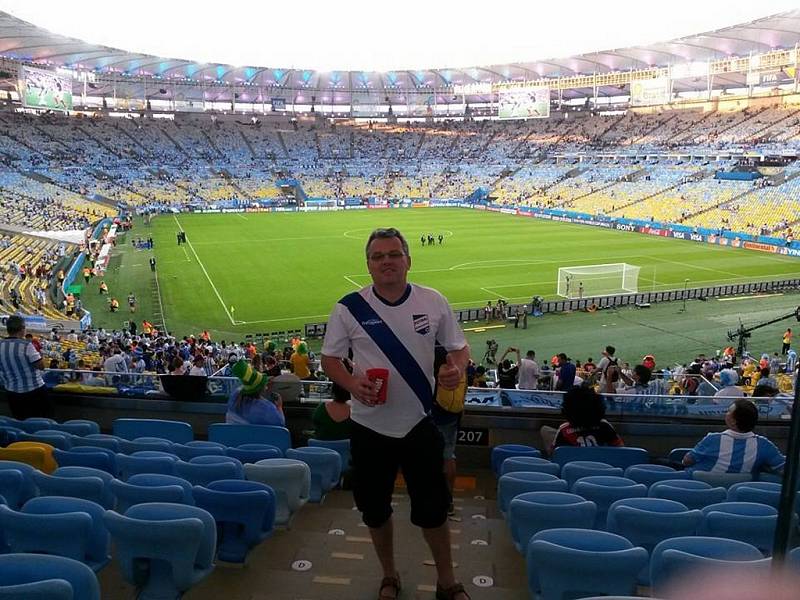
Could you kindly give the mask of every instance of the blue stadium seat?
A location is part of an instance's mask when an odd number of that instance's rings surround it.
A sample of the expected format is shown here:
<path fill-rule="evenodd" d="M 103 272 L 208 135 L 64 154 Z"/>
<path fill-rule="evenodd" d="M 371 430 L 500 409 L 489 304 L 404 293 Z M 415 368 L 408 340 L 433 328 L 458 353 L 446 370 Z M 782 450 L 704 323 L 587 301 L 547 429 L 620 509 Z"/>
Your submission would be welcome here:
<path fill-rule="evenodd" d="M 194 457 L 189 462 L 179 461 L 175 463 L 175 475 L 188 481 L 195 486 L 205 486 L 211 482 L 224 479 L 244 479 L 242 463 L 232 457 L 210 455 Z"/>
<path fill-rule="evenodd" d="M 96 503 L 106 509 L 113 508 L 114 498 L 109 485 L 96 473 L 103 473 L 111 480 L 110 474 L 97 470 L 91 475 L 75 476 L 65 476 L 63 471 L 59 474 L 60 469 L 67 469 L 71 467 L 62 467 L 50 475 L 40 472 L 35 472 L 33 476 L 41 496 L 59 496 L 85 499 Z M 90 469 L 82 467 L 81 469 Z"/>
<path fill-rule="evenodd" d="M 649 464 L 643 464 L 639 465 L 632 465 L 625 470 L 625 477 L 648 486 L 649 487 L 655 482 L 673 479 L 681 479 L 688 478 L 688 474 L 683 471 L 677 471 L 673 468 L 665 465 Z"/>
<path fill-rule="evenodd" d="M 65 450 L 53 449 L 53 457 L 60 466 L 81 466 L 99 469 L 107 472 L 113 475 L 117 474 L 116 456 L 114 452 L 105 448 L 89 446 L 74 446 L 69 450 Z"/>
<path fill-rule="evenodd" d="M 754 481 L 754 476 L 749 473 L 721 473 L 701 471 L 693 471 L 691 475 L 694 480 L 705 482 L 714 487 L 722 487 L 727 489 L 735 484 L 745 482 Z"/>
<path fill-rule="evenodd" d="M 24 554 L 0 554 L 0 597 L 8 600 L 37 599 L 59 600 L 63 597 L 64 587 L 60 584 L 49 584 L 48 589 L 53 591 L 54 596 L 36 596 L 32 593 L 39 593 L 43 588 L 34 589 L 29 597 L 30 587 L 21 589 L 25 595 L 17 595 L 20 590 L 11 588 L 39 582 L 59 580 L 68 582 L 71 589 L 70 599 L 75 600 L 100 600 L 100 587 L 95 573 L 86 565 L 78 561 L 63 557 L 38 554 Z"/>
<path fill-rule="evenodd" d="M 106 511 L 105 522 L 115 543 L 115 557 L 119 564 L 124 578 L 139 590 L 139 598 L 146 600 L 160 598 L 177 598 L 208 576 L 214 569 L 213 561 L 216 547 L 216 525 L 212 516 L 206 511 L 194 506 L 163 503 L 147 503 L 133 506 L 123 515 L 113 511 Z"/>
<path fill-rule="evenodd" d="M 550 474 L 559 477 L 561 470 L 561 465 L 539 457 L 525 456 L 507 457 L 502 463 L 500 471 L 500 476 L 516 471 L 539 472 Z"/>
<path fill-rule="evenodd" d="M 99 447 L 108 449 L 116 453 L 123 452 L 122 439 L 112 435 L 99 433 L 100 434 L 91 434 L 81 437 L 73 437 L 73 446 L 80 446 Z"/>
<path fill-rule="evenodd" d="M 719 487 L 715 488 L 704 482 L 693 480 L 664 480 L 651 485 L 648 496 L 653 497 L 674 500 L 685 505 L 690 509 L 700 509 L 708 505 L 726 501 L 727 494 L 725 488 Z"/>
<path fill-rule="evenodd" d="M 206 510 L 213 516 L 217 524 L 218 538 L 218 558 L 228 562 L 243 563 L 250 549 L 271 535 L 274 526 L 276 501 L 274 491 L 268 486 L 254 481 L 232 480 L 219 480 L 211 483 L 206 487 L 194 486 L 193 493 L 197 506 Z"/>
<path fill-rule="evenodd" d="M 186 444 L 194 439 L 194 434 L 191 425 L 185 422 L 156 419 L 143 419 L 117 418 L 113 424 L 113 433 L 117 436 L 129 440 L 134 440 L 141 437 L 160 438 L 175 443 Z"/>
<path fill-rule="evenodd" d="M 149 454 L 141 455 L 128 455 L 120 453 L 116 455 L 117 466 L 119 471 L 119 476 L 121 480 L 126 481 L 133 475 L 141 473 L 147 473 L 174 474 L 174 466 L 178 459 L 173 455 L 153 455 Z"/>
<path fill-rule="evenodd" d="M 771 554 L 774 538 L 778 512 L 775 508 L 763 504 L 746 502 L 723 502 L 707 506 L 702 509 L 703 519 L 698 530 L 698 535 L 738 540 L 752 545 L 759 549 L 766 556 Z"/>
<path fill-rule="evenodd" d="M 283 526 L 288 525 L 293 514 L 301 508 L 309 499 L 311 480 L 311 471 L 307 464 L 301 461 L 283 458 L 264 459 L 253 464 L 244 464 L 245 475 L 248 480 L 260 482 L 271 487 L 276 495 L 276 511 L 275 524 Z"/>
<path fill-rule="evenodd" d="M 26 479 L 26 475 L 19 470 L 13 469 L 0 469 L 0 495 L 4 499 L 3 503 L 14 508 L 18 508 L 23 502 L 23 489 Z M 33 472 L 38 474 L 38 471 Z"/>
<path fill-rule="evenodd" d="M 220 443 L 226 446 L 237 447 L 243 444 L 266 444 L 278 447 L 284 456 L 286 451 L 291 446 L 291 438 L 289 430 L 284 427 L 260 425 L 252 425 L 219 423 L 209 424 L 208 433 L 209 441 Z"/>
<path fill-rule="evenodd" d="M 186 444 L 172 444 L 171 452 L 178 456 L 181 460 L 188 461 L 197 456 L 214 455 L 225 455 L 226 448 L 224 445 L 206 441 L 193 441 Z"/>
<path fill-rule="evenodd" d="M 72 436 L 64 432 L 53 430 L 46 430 L 42 429 L 32 433 L 23 433 L 17 436 L 17 441 L 23 441 L 40 442 L 48 444 L 54 448 L 65 450 L 69 450 L 72 446 Z"/>
<path fill-rule="evenodd" d="M 345 472 L 349 470 L 351 461 L 350 440 L 348 439 L 336 440 L 322 440 L 311 438 L 308 441 L 308 447 L 319 447 L 328 448 L 336 451 L 341 456 L 342 471 Z"/>
<path fill-rule="evenodd" d="M 51 429 L 59 424 L 53 419 L 41 417 L 32 417 L 18 422 L 20 427 L 27 433 L 34 433 L 37 431 Z"/>
<path fill-rule="evenodd" d="M 139 437 L 132 440 L 127 440 L 122 442 L 123 450 L 125 454 L 133 454 L 144 451 L 156 451 L 170 453 L 172 452 L 173 443 L 167 439 L 151 437 Z"/>
<path fill-rule="evenodd" d="M 500 475 L 502 465 L 504 460 L 511 457 L 522 456 L 541 457 L 541 452 L 532 446 L 517 444 L 502 444 L 492 448 L 491 455 L 491 468 L 496 477 Z"/>
<path fill-rule="evenodd" d="M 6 470 L 17 471 L 23 476 L 23 482 L 21 488 L 18 488 L 12 483 L 3 495 L 8 505 L 12 508 L 18 508 L 31 498 L 35 497 L 38 493 L 33 476 L 35 469 L 30 465 L 16 461 L 0 460 L 0 471 Z M 16 477 L 11 475 L 9 481 L 16 480 Z"/>
<path fill-rule="evenodd" d="M 608 512 L 606 529 L 610 532 L 623 536 L 634 544 L 642 547 L 651 552 L 655 546 L 663 540 L 678 536 L 690 536 L 695 534 L 702 518 L 702 513 L 698 510 L 689 510 L 683 505 L 674 501 L 655 498 L 630 498 L 616 501 L 611 506 Z M 638 576 L 638 583 L 649 586 L 649 568 L 645 567 Z"/>
<path fill-rule="evenodd" d="M 571 489 L 576 481 L 584 477 L 593 476 L 611 476 L 622 477 L 624 473 L 623 469 L 618 467 L 614 467 L 606 463 L 602 463 L 591 461 L 572 461 L 562 466 L 561 474 L 561 478 L 565 480 Z"/>
<path fill-rule="evenodd" d="M 6 586 L 0 584 L 0 600 L 73 600 L 74 595 L 72 586 L 66 579 L 47 579 L 40 581 Z"/>
<path fill-rule="evenodd" d="M 247 443 L 249 444 L 243 444 L 237 447 L 226 447 L 226 455 L 236 459 L 243 463 L 255 463 L 261 460 L 272 458 L 283 458 L 283 453 L 280 448 L 267 444 Z"/>
<path fill-rule="evenodd" d="M 618 500 L 629 498 L 641 498 L 647 496 L 648 490 L 646 486 L 623 477 L 607 476 L 590 476 L 579 479 L 572 487 L 572 492 L 590 501 L 594 502 L 597 508 L 594 526 L 595 529 L 605 529 L 608 511 L 611 505 Z"/>
<path fill-rule="evenodd" d="M 117 510 L 121 512 L 127 512 L 128 508 L 134 505 L 153 502 L 164 502 L 190 505 L 194 504 L 191 484 L 186 480 L 170 475 L 147 473 L 141 473 L 132 476 L 127 482 L 113 480 L 110 485 L 117 501 Z"/>
<path fill-rule="evenodd" d="M 587 594 L 631 594 L 635 592 L 637 575 L 648 562 L 648 552 L 643 548 L 634 546 L 627 539 L 611 533 L 572 528 L 543 530 L 532 537 L 527 549 L 527 558 L 529 589 L 533 598 L 538 593 L 545 599 L 577 598 Z"/>
<path fill-rule="evenodd" d="M 597 509 L 594 503 L 574 494 L 558 492 L 528 492 L 517 495 L 510 501 L 507 518 L 513 542 L 519 552 L 525 554 L 528 542 L 534 534 L 547 529 L 566 527 L 579 527 L 588 529 L 593 526 Z"/>
<path fill-rule="evenodd" d="M 96 572 L 106 566 L 110 560 L 109 551 L 109 537 L 102 520 L 105 509 L 96 503 L 79 498 L 52 496 L 30 499 L 19 512 L 0 505 L 0 527 L 12 552 L 24 553 L 29 552 L 61 556 L 83 562 Z"/>
<path fill-rule="evenodd" d="M 326 494 L 338 484 L 341 478 L 342 470 L 341 456 L 335 450 L 321 447 L 302 447 L 294 449 L 289 448 L 286 452 L 286 458 L 302 461 L 309 466 L 311 474 L 311 483 L 309 495 L 309 502 L 316 503 L 322 502 Z"/>
<path fill-rule="evenodd" d="M 649 463 L 649 455 L 646 449 L 630 447 L 617 447 L 599 446 L 583 447 L 561 446 L 554 449 L 552 460 L 558 463 L 563 467 L 567 463 L 575 461 L 589 461 L 603 463 L 623 469 L 623 470 L 633 465 Z"/>
<path fill-rule="evenodd" d="M 86 419 L 72 419 L 59 424 L 54 428 L 77 436 L 84 436 L 92 434 L 100 433 L 100 428 L 98 423 L 94 421 Z"/>
<path fill-rule="evenodd" d="M 674 537 L 660 542 L 652 551 L 650 565 L 650 577 L 653 594 L 659 595 L 673 582 L 688 572 L 696 570 L 699 566 L 724 568 L 727 561 L 740 561 L 737 565 L 733 565 L 735 572 L 740 575 L 752 569 L 755 573 L 765 568 L 769 570 L 770 559 L 764 559 L 761 553 L 756 547 L 740 541 L 700 536 Z M 713 560 L 703 561 L 697 558 Z"/>
<path fill-rule="evenodd" d="M 498 510 L 505 516 L 514 497 L 526 492 L 546 491 L 559 492 L 569 492 L 566 482 L 553 475 L 546 473 L 522 471 L 514 471 L 500 476 L 498 483 L 497 496 Z M 514 459 L 505 459 L 504 466 Z"/>
<path fill-rule="evenodd" d="M 669 462 L 678 464 L 682 464 L 683 459 L 687 453 L 693 449 L 687 447 L 685 448 L 676 448 L 670 451 L 668 458 Z"/>

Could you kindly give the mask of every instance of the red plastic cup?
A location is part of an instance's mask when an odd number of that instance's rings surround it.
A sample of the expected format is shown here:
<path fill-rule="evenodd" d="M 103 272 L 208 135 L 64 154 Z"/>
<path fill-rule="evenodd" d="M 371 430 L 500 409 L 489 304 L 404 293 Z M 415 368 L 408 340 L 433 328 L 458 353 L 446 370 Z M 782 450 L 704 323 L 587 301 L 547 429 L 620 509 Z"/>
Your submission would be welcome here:
<path fill-rule="evenodd" d="M 385 404 L 387 399 L 388 379 L 389 373 L 388 369 L 382 368 L 371 368 L 366 371 L 366 376 L 375 384 L 377 395 L 376 404 Z"/>

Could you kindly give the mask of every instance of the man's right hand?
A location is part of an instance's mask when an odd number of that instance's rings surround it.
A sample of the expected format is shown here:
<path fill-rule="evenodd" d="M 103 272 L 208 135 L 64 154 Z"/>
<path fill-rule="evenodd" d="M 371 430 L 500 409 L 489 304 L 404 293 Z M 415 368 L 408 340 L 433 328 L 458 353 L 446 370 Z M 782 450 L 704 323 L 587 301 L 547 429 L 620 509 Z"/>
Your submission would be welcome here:
<path fill-rule="evenodd" d="M 378 399 L 378 392 L 374 383 L 374 382 L 365 376 L 353 376 L 353 384 L 349 390 L 353 398 L 368 406 L 375 406 Z"/>

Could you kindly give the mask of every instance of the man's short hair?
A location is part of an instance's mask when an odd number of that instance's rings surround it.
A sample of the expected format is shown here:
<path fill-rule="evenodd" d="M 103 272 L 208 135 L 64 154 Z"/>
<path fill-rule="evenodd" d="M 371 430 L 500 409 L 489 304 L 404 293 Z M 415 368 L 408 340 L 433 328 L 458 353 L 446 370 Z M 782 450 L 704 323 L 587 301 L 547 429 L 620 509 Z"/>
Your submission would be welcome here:
<path fill-rule="evenodd" d="M 747 399 L 738 399 L 733 402 L 734 409 L 732 415 L 738 430 L 745 433 L 750 432 L 755 428 L 758 420 L 758 410 L 755 404 L 751 401 Z"/>
<path fill-rule="evenodd" d="M 613 356 L 615 353 L 616 349 L 614 346 L 608 345 L 605 349 L 607 353 Z"/>
<path fill-rule="evenodd" d="M 396 238 L 400 240 L 403 251 L 406 256 L 410 256 L 410 252 L 408 244 L 405 238 L 397 229 L 392 227 L 393 228 L 379 228 L 374 230 L 370 235 L 366 243 L 365 252 L 368 257 L 369 253 L 369 248 L 371 243 L 376 239 L 387 239 Z"/>
<path fill-rule="evenodd" d="M 565 361 L 569 359 L 565 353 L 559 353 L 558 356 L 558 358 Z"/>
<path fill-rule="evenodd" d="M 6 325 L 8 334 L 10 335 L 14 335 L 24 330 L 25 328 L 25 322 L 22 316 L 17 315 L 13 315 L 8 317 Z"/>
<path fill-rule="evenodd" d="M 535 357 L 535 351 L 531 350 L 528 350 L 526 353 L 526 357 L 532 358 Z"/>

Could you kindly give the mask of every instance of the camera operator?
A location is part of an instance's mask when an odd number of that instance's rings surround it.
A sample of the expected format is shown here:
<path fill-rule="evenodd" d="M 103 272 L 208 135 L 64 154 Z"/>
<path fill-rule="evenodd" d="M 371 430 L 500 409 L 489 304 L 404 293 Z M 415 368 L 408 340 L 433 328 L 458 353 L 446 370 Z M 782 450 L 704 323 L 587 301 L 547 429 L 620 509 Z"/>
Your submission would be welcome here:
<path fill-rule="evenodd" d="M 483 360 L 487 364 L 496 364 L 496 353 L 498 349 L 498 344 L 494 339 L 490 339 L 486 341 L 487 348 Z"/>

